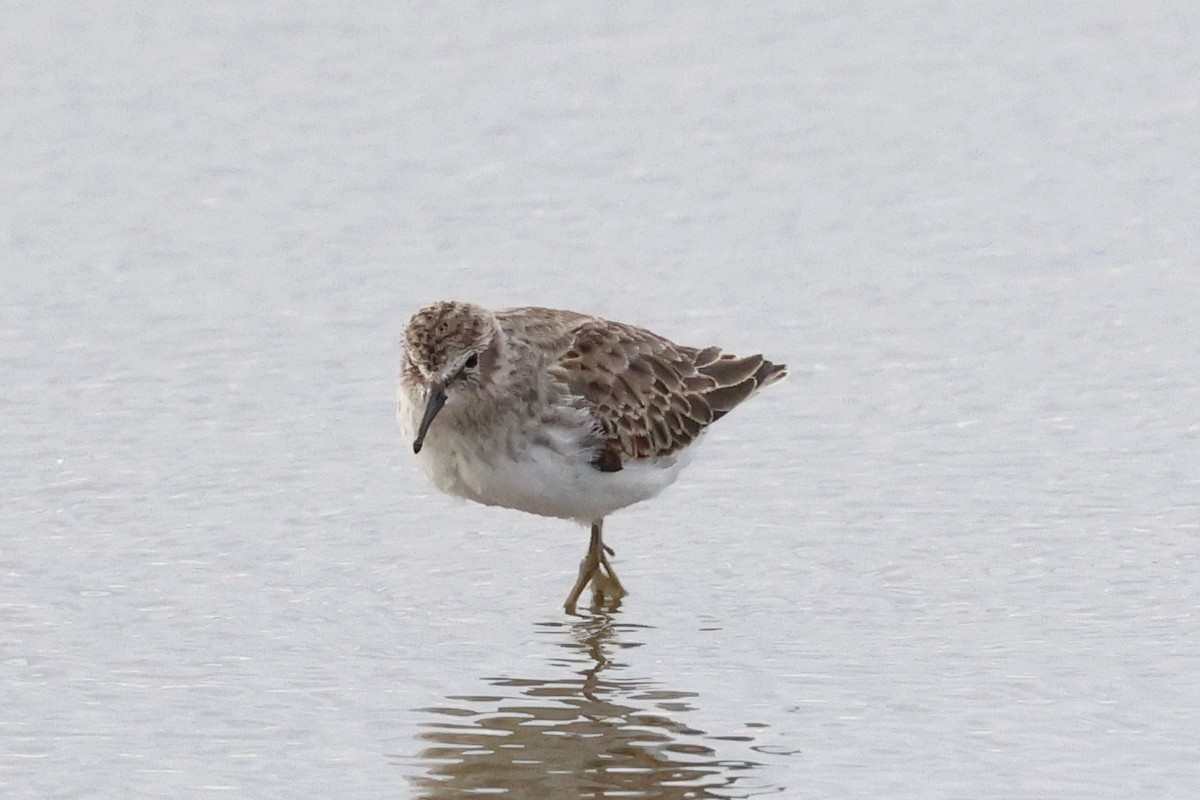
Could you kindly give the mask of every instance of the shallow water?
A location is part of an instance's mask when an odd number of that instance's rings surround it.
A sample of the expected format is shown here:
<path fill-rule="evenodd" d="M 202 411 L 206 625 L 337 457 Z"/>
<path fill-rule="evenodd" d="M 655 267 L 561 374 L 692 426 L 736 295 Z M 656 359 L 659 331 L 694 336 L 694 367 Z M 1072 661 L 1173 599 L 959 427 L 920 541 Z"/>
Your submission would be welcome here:
<path fill-rule="evenodd" d="M 540 623 L 555 645 L 566 650 L 541 667 L 551 678 L 500 676 L 486 678 L 482 694 L 447 697 L 447 705 L 421 710 L 431 716 L 419 738 L 429 746 L 420 752 L 416 763 L 433 762 L 434 766 L 414 781 L 427 797 L 456 797 L 465 792 L 504 789 L 520 796 L 567 796 L 584 792 L 602 796 L 698 797 L 744 796 L 773 787 L 756 773 L 763 766 L 753 754 L 789 755 L 755 743 L 755 733 L 766 723 L 742 723 L 734 734 L 711 734 L 682 722 L 698 694 L 666 687 L 658 680 L 631 676 L 622 651 L 642 646 L 642 626 L 624 624 L 612 616 L 601 615 L 575 622 Z M 749 761 L 728 755 L 746 749 Z"/>
<path fill-rule="evenodd" d="M 162 7 L 49 3 L 3 12 L 0 207 L 0 793 L 7 797 L 752 797 L 1190 797 L 1200 779 L 1200 556 L 1200 274 L 1197 14 L 1190 4 L 1095 4 L 1054 13 L 913 3 L 879 9 L 540 6 L 528 9 L 408 4 Z M 573 524 L 458 503 L 423 484 L 391 417 L 397 338 L 408 314 L 431 299 L 572 307 L 651 327 L 683 343 L 764 353 L 791 366 L 791 376 L 715 425 L 677 486 L 605 523 L 629 597 L 617 612 L 570 618 L 559 611 L 588 537 Z"/>

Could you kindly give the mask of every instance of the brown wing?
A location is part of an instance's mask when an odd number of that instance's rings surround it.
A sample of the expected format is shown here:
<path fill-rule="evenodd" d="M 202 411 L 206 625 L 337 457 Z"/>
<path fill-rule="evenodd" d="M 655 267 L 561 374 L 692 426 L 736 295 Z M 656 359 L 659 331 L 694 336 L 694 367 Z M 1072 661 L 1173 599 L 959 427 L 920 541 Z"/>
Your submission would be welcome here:
<path fill-rule="evenodd" d="M 602 471 L 615 471 L 623 461 L 672 454 L 695 440 L 703 428 L 728 412 L 758 389 L 785 376 L 785 367 L 765 360 L 761 355 L 739 358 L 712 347 L 700 350 L 678 346 L 642 328 L 599 320 L 586 320 L 573 329 L 574 338 L 559 363 L 571 392 L 582 397 L 599 421 L 607 446 L 597 455 L 596 464 Z"/>

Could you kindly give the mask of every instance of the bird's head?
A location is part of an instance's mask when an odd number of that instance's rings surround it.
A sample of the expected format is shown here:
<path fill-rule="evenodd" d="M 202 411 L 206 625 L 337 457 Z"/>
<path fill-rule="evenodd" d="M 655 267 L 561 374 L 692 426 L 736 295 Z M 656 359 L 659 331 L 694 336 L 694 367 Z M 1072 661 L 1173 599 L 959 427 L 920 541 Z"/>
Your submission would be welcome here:
<path fill-rule="evenodd" d="M 418 311 L 409 322 L 404 337 L 403 378 L 407 383 L 425 388 L 426 405 L 413 445 L 414 453 L 419 453 L 430 425 L 445 405 L 467 402 L 482 390 L 484 378 L 494 363 L 499 337 L 499 326 L 493 314 L 478 306 L 457 302 L 439 302 Z"/>

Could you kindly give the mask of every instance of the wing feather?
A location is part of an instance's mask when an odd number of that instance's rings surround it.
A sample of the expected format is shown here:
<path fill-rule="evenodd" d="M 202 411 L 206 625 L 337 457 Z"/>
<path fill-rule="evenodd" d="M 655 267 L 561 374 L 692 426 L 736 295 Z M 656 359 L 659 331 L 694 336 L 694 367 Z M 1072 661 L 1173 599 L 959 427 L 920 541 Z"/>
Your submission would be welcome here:
<path fill-rule="evenodd" d="M 712 347 L 700 349 L 681 347 L 643 328 L 586 317 L 570 330 L 571 341 L 557 365 L 571 392 L 582 398 L 597 420 L 603 440 L 604 470 L 611 471 L 613 455 L 624 461 L 671 455 L 695 440 L 706 426 L 749 397 L 756 389 L 783 376 L 785 368 L 765 360 L 761 355 L 739 358 Z"/>

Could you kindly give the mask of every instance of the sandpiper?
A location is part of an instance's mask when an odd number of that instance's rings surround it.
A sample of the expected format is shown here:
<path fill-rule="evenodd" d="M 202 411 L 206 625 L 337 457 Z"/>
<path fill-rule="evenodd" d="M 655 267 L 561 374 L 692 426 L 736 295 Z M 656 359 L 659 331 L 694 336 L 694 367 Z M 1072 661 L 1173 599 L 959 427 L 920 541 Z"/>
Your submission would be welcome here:
<path fill-rule="evenodd" d="M 756 355 L 738 358 L 715 347 L 685 348 L 642 328 L 570 311 L 531 307 L 492 311 L 466 302 L 437 302 L 415 313 L 404 334 L 396 414 L 424 472 L 440 490 L 472 501 L 590 524 L 590 545 L 564 606 L 570 614 L 590 581 L 598 606 L 607 599 L 615 606 L 626 593 L 608 557 L 613 551 L 602 542 L 602 521 L 612 512 L 654 496 L 676 479 L 703 430 L 758 390 L 785 377 L 787 368 Z"/>

